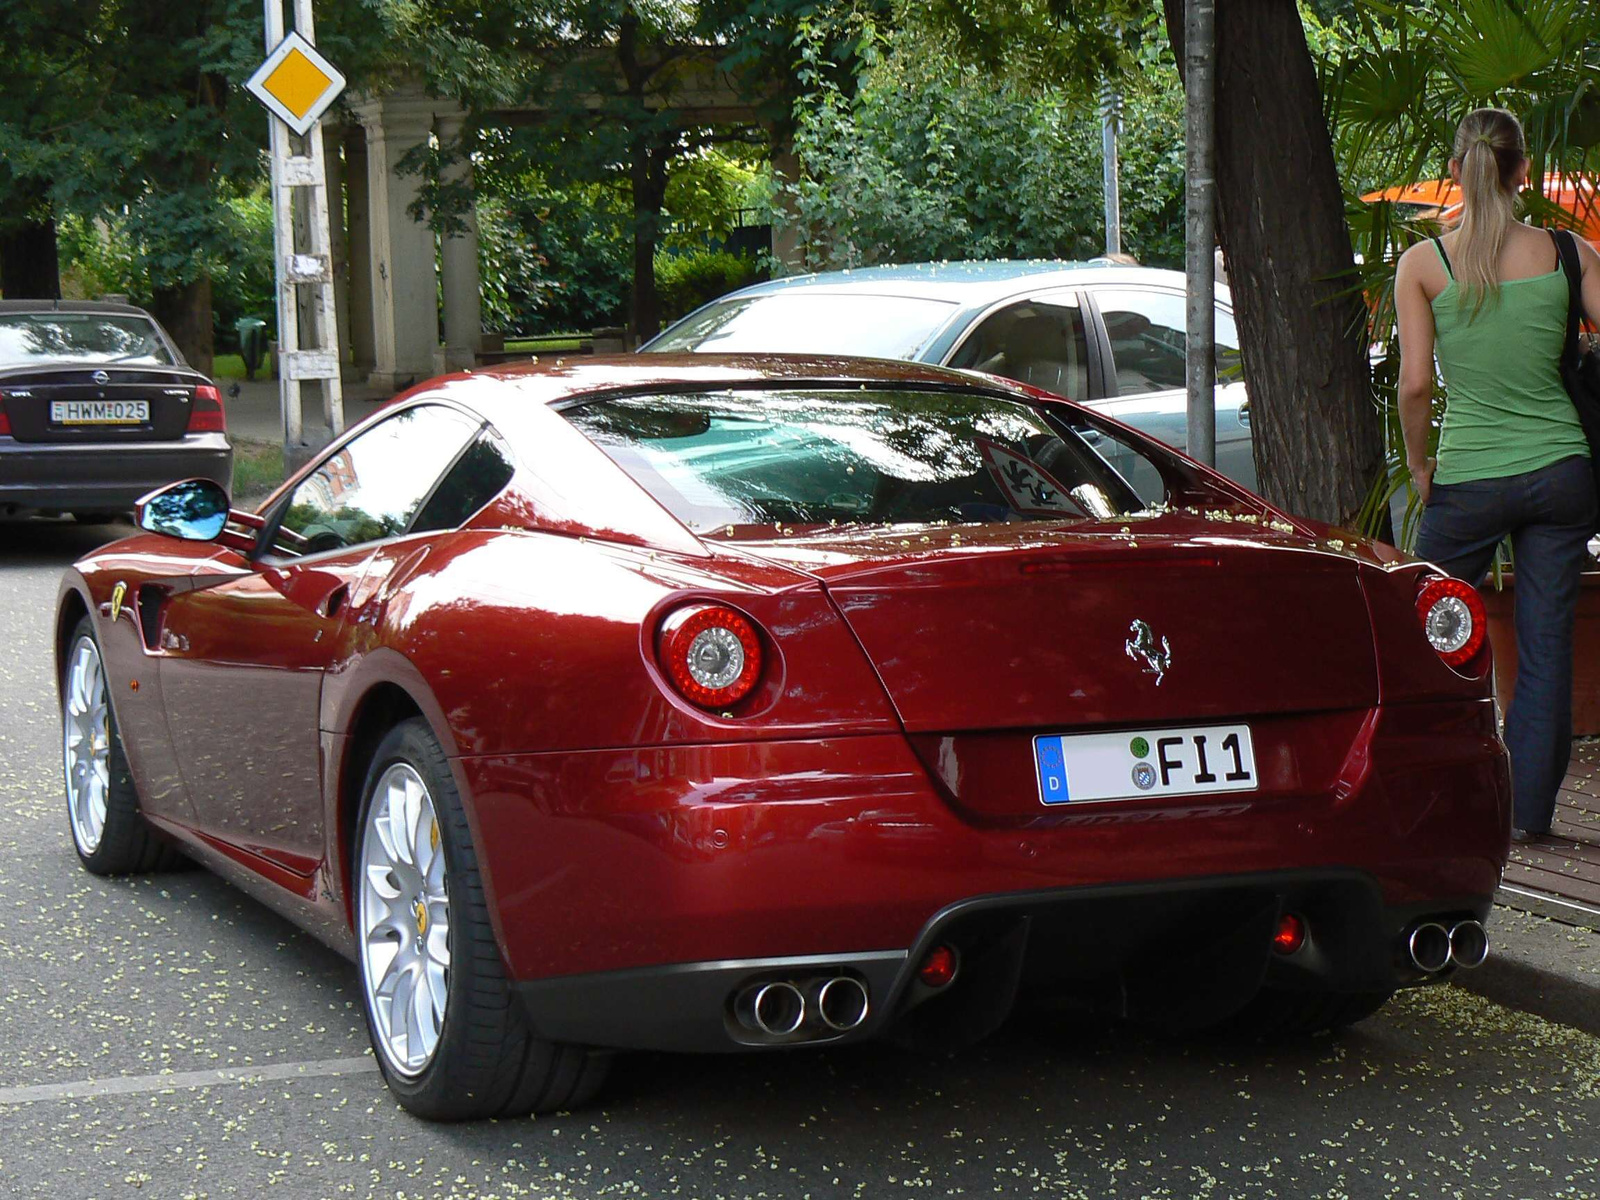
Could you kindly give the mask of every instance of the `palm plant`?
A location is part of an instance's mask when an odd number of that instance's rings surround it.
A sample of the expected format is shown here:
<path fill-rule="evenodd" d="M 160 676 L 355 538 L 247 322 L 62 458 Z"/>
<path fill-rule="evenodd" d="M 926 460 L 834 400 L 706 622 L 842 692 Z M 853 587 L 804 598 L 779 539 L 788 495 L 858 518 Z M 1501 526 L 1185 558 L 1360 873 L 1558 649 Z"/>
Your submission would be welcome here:
<path fill-rule="evenodd" d="M 1374 484 L 1359 518 L 1362 533 L 1382 534 L 1403 494 L 1403 512 L 1392 531 L 1396 543 L 1410 545 L 1420 511 L 1405 463 L 1396 402 L 1398 354 L 1393 297 L 1394 266 L 1401 252 L 1418 239 L 1439 232 L 1439 213 L 1392 202 L 1363 203 L 1359 197 L 1373 190 L 1405 185 L 1444 175 L 1457 122 L 1470 109 L 1494 104 L 1518 113 L 1526 132 L 1534 182 L 1553 171 L 1565 177 L 1593 177 L 1600 166 L 1600 6 L 1585 0 L 1352 0 L 1336 18 L 1307 21 L 1319 62 L 1359 266 L 1358 286 L 1367 298 L 1375 400 L 1382 414 L 1388 451 L 1385 472 Z M 1522 197 L 1525 211 L 1539 224 L 1572 225 L 1575 215 L 1530 186 Z M 1434 440 L 1443 406 L 1436 390 Z"/>

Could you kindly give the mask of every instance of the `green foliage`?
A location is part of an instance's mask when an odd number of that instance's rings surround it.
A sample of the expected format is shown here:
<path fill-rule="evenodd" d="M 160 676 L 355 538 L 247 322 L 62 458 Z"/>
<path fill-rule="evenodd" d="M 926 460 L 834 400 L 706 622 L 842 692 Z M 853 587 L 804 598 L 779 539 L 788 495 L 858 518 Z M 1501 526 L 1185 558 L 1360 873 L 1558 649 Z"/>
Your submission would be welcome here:
<path fill-rule="evenodd" d="M 821 88 L 802 106 L 796 145 L 805 176 L 792 190 L 804 249 L 812 266 L 846 266 L 896 261 L 1010 257 L 1090 258 L 1104 251 L 1100 115 L 1063 87 L 997 81 L 984 70 L 963 66 L 916 35 L 902 35 L 883 58 L 872 57 L 854 98 L 834 88 Z M 1156 59 L 1128 97 L 1124 115 L 1121 163 L 1125 249 L 1151 265 L 1179 265 L 1182 260 L 1182 97 L 1171 62 Z"/>
<path fill-rule="evenodd" d="M 974 0 L 900 0 L 906 24 L 926 30 L 930 44 L 942 45 L 959 60 L 978 65 L 988 75 L 1005 75 L 1013 86 L 1042 87 L 1064 92 L 1082 102 L 1094 97 L 1106 81 L 1129 77 L 1144 54 L 1165 41 L 1160 31 L 1160 6 L 1133 0 L 1007 0 L 1003 3 L 979 3 Z"/>
<path fill-rule="evenodd" d="M 655 270 L 662 313 L 665 320 L 675 320 L 711 300 L 755 281 L 760 273 L 759 264 L 753 260 L 720 250 L 701 249 L 680 254 L 659 253 L 656 258 Z"/>
<path fill-rule="evenodd" d="M 747 152 L 719 147 L 708 147 L 674 162 L 665 191 L 663 247 L 670 250 L 695 250 L 710 241 L 724 241 L 739 224 L 740 214 L 758 210 L 764 215 L 770 210 L 772 186 L 770 172 Z"/>
<path fill-rule="evenodd" d="M 209 244 L 210 253 L 194 256 L 195 268 L 213 279 L 213 322 L 224 344 L 232 344 L 234 323 L 240 317 L 257 316 L 275 328 L 276 306 L 272 256 L 273 222 L 269 190 L 263 181 L 247 192 L 222 198 L 215 214 L 216 236 Z M 169 285 L 174 276 L 157 271 L 153 263 L 166 256 L 167 230 L 154 234 L 127 207 L 92 220 L 69 214 L 62 219 L 58 234 L 65 285 L 90 298 L 106 293 L 127 294 L 134 303 L 149 306 L 157 288 Z"/>

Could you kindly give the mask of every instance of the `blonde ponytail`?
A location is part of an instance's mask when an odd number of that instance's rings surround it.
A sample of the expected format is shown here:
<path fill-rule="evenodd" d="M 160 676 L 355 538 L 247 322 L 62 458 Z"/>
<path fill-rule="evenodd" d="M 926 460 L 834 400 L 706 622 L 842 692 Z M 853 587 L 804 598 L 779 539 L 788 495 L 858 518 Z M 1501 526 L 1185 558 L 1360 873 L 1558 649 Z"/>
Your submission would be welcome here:
<path fill-rule="evenodd" d="M 1516 217 L 1516 196 L 1512 186 L 1526 156 L 1523 132 L 1515 117 L 1502 109 L 1486 108 L 1469 113 L 1458 126 L 1453 155 L 1458 160 L 1463 203 L 1452 254 L 1454 273 L 1463 300 L 1470 304 L 1474 318 L 1487 301 L 1499 299 L 1498 265 L 1508 226 Z"/>

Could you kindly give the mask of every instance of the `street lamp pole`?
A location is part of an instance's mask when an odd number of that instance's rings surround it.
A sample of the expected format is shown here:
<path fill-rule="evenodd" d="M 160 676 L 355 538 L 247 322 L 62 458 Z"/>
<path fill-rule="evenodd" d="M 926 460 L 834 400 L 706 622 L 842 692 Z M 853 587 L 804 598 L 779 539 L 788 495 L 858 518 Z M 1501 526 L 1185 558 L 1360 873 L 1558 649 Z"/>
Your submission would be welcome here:
<path fill-rule="evenodd" d="M 1107 82 L 1102 93 L 1103 139 L 1103 180 L 1105 219 L 1105 252 L 1108 256 L 1122 251 L 1118 153 L 1121 95 L 1119 89 L 1112 83 Z"/>
<path fill-rule="evenodd" d="M 1186 363 L 1188 454 L 1203 463 L 1215 466 L 1215 227 L 1216 193 L 1214 141 L 1215 44 L 1214 0 L 1186 0 L 1184 43 L 1186 110 L 1186 281 L 1187 303 Z"/>

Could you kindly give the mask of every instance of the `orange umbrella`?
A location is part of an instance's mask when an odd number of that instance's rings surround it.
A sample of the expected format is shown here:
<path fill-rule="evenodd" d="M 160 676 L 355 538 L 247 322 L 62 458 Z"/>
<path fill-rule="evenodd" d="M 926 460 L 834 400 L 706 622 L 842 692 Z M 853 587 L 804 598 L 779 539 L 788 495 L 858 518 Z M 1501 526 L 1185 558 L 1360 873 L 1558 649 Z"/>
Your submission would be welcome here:
<path fill-rule="evenodd" d="M 1543 194 L 1549 199 L 1572 214 L 1577 232 L 1600 248 L 1600 191 L 1595 180 L 1587 177 L 1567 177 L 1551 171 L 1544 178 Z M 1451 179 L 1425 181 L 1374 191 L 1361 197 L 1365 203 L 1385 201 L 1418 209 L 1415 217 L 1434 217 L 1450 221 L 1457 215 L 1461 201 L 1460 189 Z"/>

